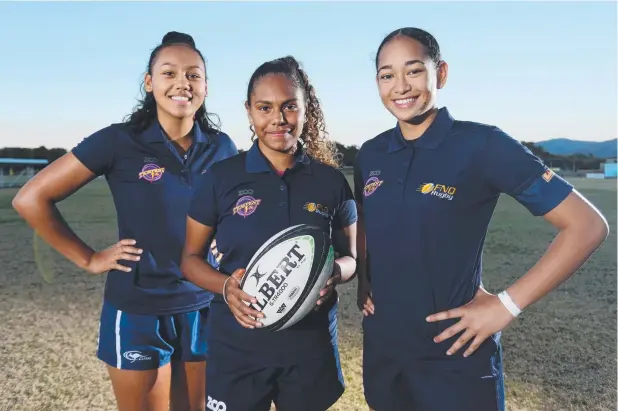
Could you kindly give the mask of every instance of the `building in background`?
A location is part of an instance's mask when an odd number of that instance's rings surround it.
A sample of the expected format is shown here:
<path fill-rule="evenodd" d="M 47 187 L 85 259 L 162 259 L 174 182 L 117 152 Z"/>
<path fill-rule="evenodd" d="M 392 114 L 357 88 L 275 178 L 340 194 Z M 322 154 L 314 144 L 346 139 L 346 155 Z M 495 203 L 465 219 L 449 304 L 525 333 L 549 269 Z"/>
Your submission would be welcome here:
<path fill-rule="evenodd" d="M 616 161 L 616 158 L 612 159 L 609 159 L 605 161 L 602 165 L 604 177 L 607 178 L 616 178 L 617 176 L 617 167 L 618 165 Z"/>

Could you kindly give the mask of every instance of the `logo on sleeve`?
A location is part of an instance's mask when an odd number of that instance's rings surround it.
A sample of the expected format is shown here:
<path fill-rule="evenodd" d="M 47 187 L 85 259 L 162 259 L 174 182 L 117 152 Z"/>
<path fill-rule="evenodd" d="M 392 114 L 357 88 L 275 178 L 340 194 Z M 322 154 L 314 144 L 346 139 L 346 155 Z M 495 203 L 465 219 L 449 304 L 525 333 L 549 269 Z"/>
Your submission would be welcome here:
<path fill-rule="evenodd" d="M 233 209 L 233 215 L 237 214 L 245 218 L 255 212 L 257 208 L 261 203 L 262 199 L 257 199 L 250 195 L 246 195 L 238 199 L 234 208 Z"/>
<path fill-rule="evenodd" d="M 324 206 L 320 204 L 311 202 L 307 202 L 303 207 L 303 209 L 311 213 L 315 213 L 323 217 L 328 219 L 332 217 L 327 206 Z"/>
<path fill-rule="evenodd" d="M 424 183 L 416 190 L 425 195 L 429 195 L 444 199 L 451 201 L 453 199 L 456 192 L 456 187 L 440 184 L 428 183 Z"/>
<path fill-rule="evenodd" d="M 542 177 L 545 181 L 549 183 L 553 177 L 554 176 L 554 172 L 550 169 L 548 169 L 543 173 Z"/>
<path fill-rule="evenodd" d="M 139 179 L 144 179 L 152 183 L 161 179 L 165 171 L 165 168 L 153 163 L 149 163 L 144 165 L 139 175 Z"/>

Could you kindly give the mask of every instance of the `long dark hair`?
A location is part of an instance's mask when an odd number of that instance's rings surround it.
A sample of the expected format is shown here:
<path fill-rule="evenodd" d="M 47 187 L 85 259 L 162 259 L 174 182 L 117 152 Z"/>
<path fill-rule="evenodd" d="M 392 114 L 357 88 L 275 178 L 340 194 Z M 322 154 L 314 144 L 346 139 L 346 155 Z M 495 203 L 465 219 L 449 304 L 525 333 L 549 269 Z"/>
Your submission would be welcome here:
<path fill-rule="evenodd" d="M 126 116 L 124 120 L 131 130 L 137 133 L 140 133 L 147 129 L 157 118 L 157 108 L 155 99 L 153 93 L 145 91 L 143 81 L 141 86 L 142 98 L 138 103 L 131 114 Z M 190 48 L 198 54 L 206 66 L 204 57 L 196 47 L 193 38 L 187 34 L 172 31 L 167 33 L 163 38 L 161 44 L 156 47 L 151 53 L 147 68 L 147 73 L 152 75 L 152 67 L 160 51 L 166 47 L 174 45 L 183 45 Z M 195 115 L 195 119 L 198 123 L 204 132 L 217 132 L 220 128 L 219 118 L 216 114 L 207 112 L 205 103 L 200 106 Z M 211 120 L 211 116 L 218 118 L 216 123 Z"/>
<path fill-rule="evenodd" d="M 338 168 L 340 157 L 336 145 L 330 138 L 326 128 L 322 109 L 314 88 L 310 82 L 306 73 L 295 58 L 291 56 L 280 58 L 264 63 L 257 68 L 251 77 L 248 85 L 247 96 L 247 102 L 250 104 L 252 94 L 255 86 L 260 79 L 269 74 L 282 74 L 292 81 L 296 86 L 302 88 L 307 109 L 306 114 L 306 119 L 301 136 L 307 154 L 316 160 L 328 165 Z M 254 132 L 252 139 L 256 136 Z"/>

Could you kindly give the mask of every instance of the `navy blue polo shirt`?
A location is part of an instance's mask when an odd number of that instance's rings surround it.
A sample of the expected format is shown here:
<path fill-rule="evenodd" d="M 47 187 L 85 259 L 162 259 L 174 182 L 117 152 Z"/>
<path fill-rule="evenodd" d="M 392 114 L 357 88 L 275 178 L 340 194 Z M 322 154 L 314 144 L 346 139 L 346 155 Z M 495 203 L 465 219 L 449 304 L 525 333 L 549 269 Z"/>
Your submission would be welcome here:
<path fill-rule="evenodd" d="M 120 264 L 131 267 L 131 272 L 111 270 L 107 276 L 104 298 L 119 310 L 138 314 L 163 315 L 192 311 L 208 306 L 214 295 L 185 280 L 180 271 L 180 258 L 185 239 L 187 213 L 195 184 L 214 162 L 237 154 L 237 149 L 229 136 L 221 132 L 205 134 L 196 122 L 193 129 L 194 141 L 186 156 L 181 156 L 165 136 L 159 124 L 157 120 L 139 136 L 134 133 L 124 124 L 113 124 L 84 139 L 71 152 L 97 176 L 104 175 L 109 185 L 117 212 L 119 239 L 136 239 L 136 246 L 143 249 L 140 262 L 120 260 Z"/>
<path fill-rule="evenodd" d="M 481 282 L 481 266 L 483 247 L 490 219 L 501 193 L 512 196 L 535 216 L 541 216 L 553 209 L 572 191 L 572 186 L 550 170 L 524 146 L 496 127 L 477 123 L 453 120 L 446 108 L 442 108 L 428 130 L 417 140 L 406 142 L 398 126 L 364 143 L 359 151 L 355 167 L 355 198 L 364 212 L 368 259 L 368 274 L 372 286 L 375 314 L 364 318 L 366 343 L 388 355 L 411 360 L 438 360 L 463 361 L 462 351 L 450 357 L 445 354 L 456 338 L 437 344 L 432 340 L 458 319 L 429 323 L 424 320 L 428 315 L 463 305 L 473 298 Z M 487 340 L 471 358 L 487 358 L 495 352 L 500 339 L 498 334 Z"/>
<path fill-rule="evenodd" d="M 197 188 L 189 213 L 191 218 L 216 230 L 218 248 L 223 254 L 219 271 L 228 275 L 240 268 L 246 268 L 253 255 L 269 238 L 286 228 L 299 224 L 309 224 L 319 226 L 327 233 L 348 227 L 357 221 L 356 207 L 350 186 L 342 173 L 336 169 L 311 159 L 302 149 L 297 152 L 295 167 L 286 170 L 282 176 L 273 171 L 255 142 L 249 151 L 213 165 Z M 277 364 L 297 361 L 300 357 L 332 352 L 329 330 L 328 311 L 336 302 L 335 295 L 319 309 L 289 328 L 276 332 L 263 329 L 244 329 L 236 320 L 220 294 L 216 294 L 211 306 L 210 316 L 209 347 L 213 347 L 213 342 L 225 346 L 234 356 L 245 355 L 266 364 Z"/>

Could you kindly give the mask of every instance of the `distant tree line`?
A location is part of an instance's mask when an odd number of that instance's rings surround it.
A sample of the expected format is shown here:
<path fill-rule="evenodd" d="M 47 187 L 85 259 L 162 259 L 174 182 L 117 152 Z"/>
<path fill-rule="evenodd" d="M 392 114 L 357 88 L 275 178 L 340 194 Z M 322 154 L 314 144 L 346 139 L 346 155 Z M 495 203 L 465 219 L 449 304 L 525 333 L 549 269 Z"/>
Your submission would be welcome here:
<path fill-rule="evenodd" d="M 550 153 L 546 151 L 541 147 L 531 142 L 524 142 L 521 143 L 526 146 L 529 150 L 543 161 L 548 167 L 555 168 L 559 168 L 563 170 L 575 171 L 580 170 L 599 170 L 605 159 L 596 157 L 591 154 L 575 154 L 566 156 L 556 155 Z"/>
<path fill-rule="evenodd" d="M 564 156 L 552 155 L 533 142 L 521 142 L 533 153 L 543 160 L 546 166 L 560 168 L 564 170 L 593 170 L 600 169 L 601 164 L 605 160 L 588 154 L 576 154 L 568 156 Z M 51 163 L 66 153 L 67 150 L 60 148 L 54 148 L 48 149 L 43 146 L 36 148 L 27 148 L 9 147 L 0 149 L 0 158 L 46 159 Z M 336 142 L 338 151 L 342 154 L 342 160 L 341 162 L 343 166 L 353 166 L 359 148 L 355 145 L 347 146 Z"/>
<path fill-rule="evenodd" d="M 341 160 L 341 166 L 353 166 L 357 154 L 359 150 L 358 146 L 351 145 L 353 146 L 345 146 L 339 143 L 336 143 L 337 148 L 338 152 L 342 155 Z M 239 149 L 239 152 L 243 152 L 243 149 Z"/>
<path fill-rule="evenodd" d="M 66 154 L 67 150 L 62 148 L 53 148 L 49 149 L 43 146 L 36 148 L 26 148 L 14 147 L 0 148 L 0 158 L 29 159 L 45 159 L 50 163 L 54 161 L 65 154 Z M 9 167 L 16 171 L 24 167 L 17 165 L 12 165 Z M 38 166 L 34 168 L 42 168 L 45 166 Z"/>

